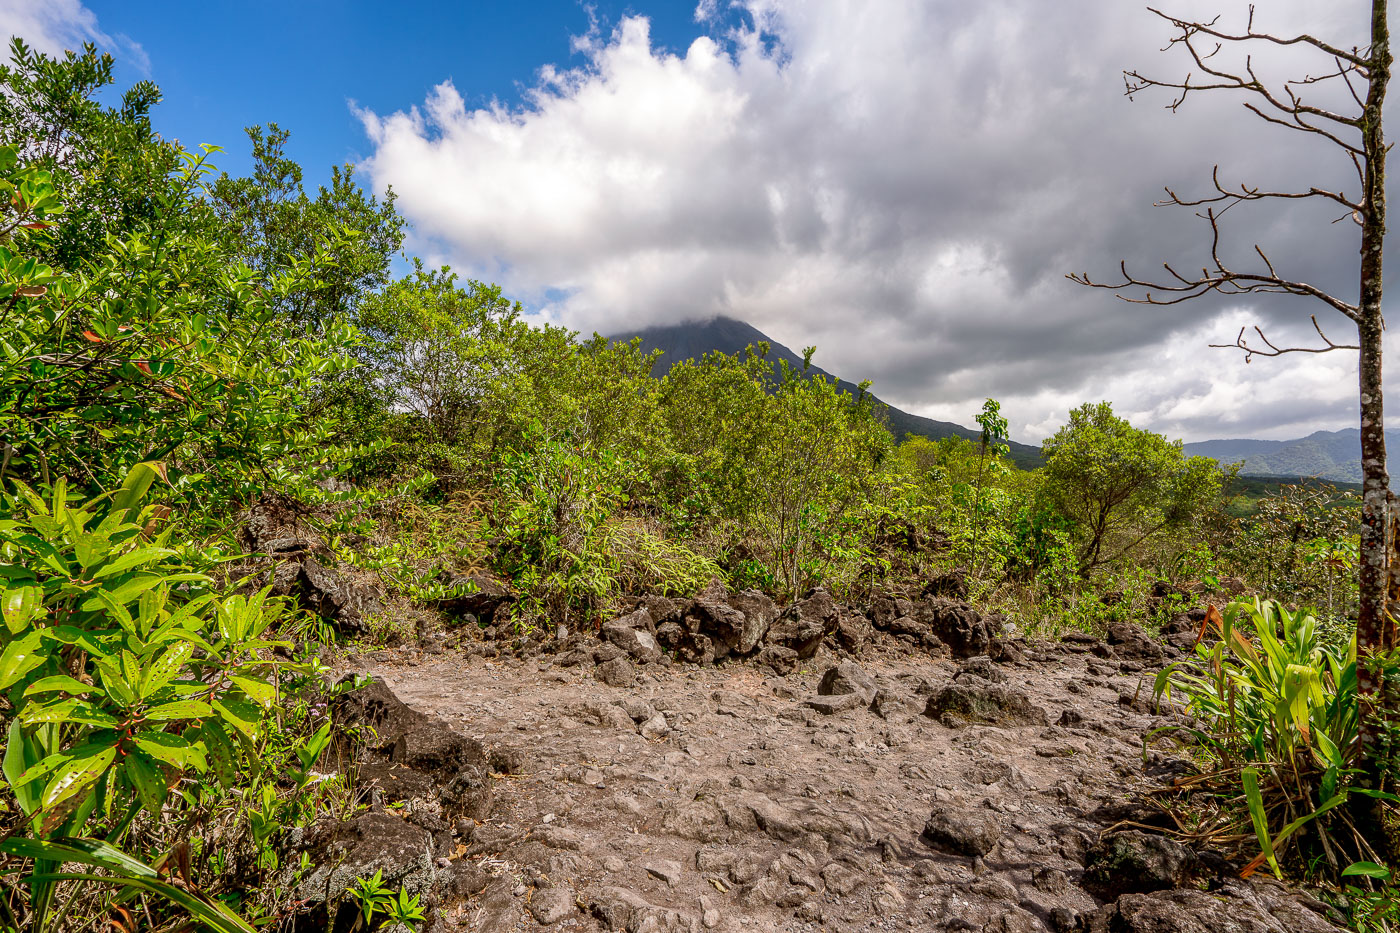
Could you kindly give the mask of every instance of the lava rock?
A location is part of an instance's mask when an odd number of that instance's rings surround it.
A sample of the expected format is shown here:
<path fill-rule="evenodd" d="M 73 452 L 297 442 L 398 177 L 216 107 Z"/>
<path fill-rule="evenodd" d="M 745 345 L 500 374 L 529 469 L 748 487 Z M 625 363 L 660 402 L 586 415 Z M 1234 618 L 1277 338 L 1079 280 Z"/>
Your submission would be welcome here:
<path fill-rule="evenodd" d="M 935 691 L 928 699 L 924 714 L 951 726 L 981 723 L 1007 726 L 1048 724 L 1048 717 L 1044 710 L 1032 704 L 1026 694 L 1012 688 L 989 684 L 983 685 L 967 682 L 950 684 Z"/>
<path fill-rule="evenodd" d="M 993 634 L 990 627 L 977 610 L 967 603 L 960 600 L 941 598 L 931 598 L 922 600 L 914 606 L 914 619 L 928 625 L 933 635 L 949 646 L 954 658 L 966 658 L 986 654 L 992 642 Z"/>
<path fill-rule="evenodd" d="M 790 606 L 770 628 L 767 634 L 767 643 L 792 650 L 798 659 L 806 659 L 815 654 L 827 632 L 835 629 L 840 616 L 839 609 L 828 593 L 819 587 L 810 596 Z"/>
<path fill-rule="evenodd" d="M 872 703 L 878 688 L 871 676 L 853 661 L 844 661 L 825 672 L 818 686 L 818 695 L 828 697 L 852 694 L 858 697 L 861 705 L 868 706 Z"/>
<path fill-rule="evenodd" d="M 991 813 L 979 811 L 959 811 L 944 807 L 932 811 L 919 838 L 928 845 L 969 857 L 981 857 L 990 853 L 1004 832 L 999 822 Z"/>
<path fill-rule="evenodd" d="M 1127 622 L 1109 624 L 1105 639 L 1120 658 L 1154 663 L 1162 661 L 1164 657 L 1163 647 L 1139 627 Z"/>
<path fill-rule="evenodd" d="M 650 663 L 661 660 L 662 651 L 658 642 L 650 630 L 653 627 L 649 613 L 644 609 L 639 609 L 631 614 L 610 621 L 604 624 L 601 631 L 602 637 L 640 663 Z"/>
<path fill-rule="evenodd" d="M 1081 886 L 1105 901 L 1113 901 L 1123 894 L 1149 892 L 1180 887 L 1190 882 L 1199 870 L 1199 860 L 1193 851 L 1165 837 L 1132 830 L 1106 837 L 1088 850 Z"/>
<path fill-rule="evenodd" d="M 599 665 L 595 670 L 595 677 L 602 683 L 615 687 L 624 687 L 629 686 L 635 681 L 636 671 L 632 664 L 622 657 L 618 657 Z"/>

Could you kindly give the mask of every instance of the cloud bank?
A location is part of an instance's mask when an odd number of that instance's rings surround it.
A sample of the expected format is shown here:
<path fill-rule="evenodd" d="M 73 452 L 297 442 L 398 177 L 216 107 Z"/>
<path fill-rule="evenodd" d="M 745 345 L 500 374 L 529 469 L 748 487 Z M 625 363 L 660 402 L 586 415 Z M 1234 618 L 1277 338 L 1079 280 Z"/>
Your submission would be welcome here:
<path fill-rule="evenodd" d="M 552 320 L 605 333 L 720 314 L 741 317 L 793 348 L 816 344 L 819 364 L 851 380 L 871 378 L 882 398 L 913 411 L 967 423 L 986 395 L 1000 398 L 1019 440 L 1038 441 L 1079 401 L 1106 399 L 1147 426 L 1193 439 L 1226 435 L 1282 436 L 1354 422 L 1355 362 L 1347 355 L 1255 361 L 1205 345 L 1230 341 L 1242 323 L 1262 323 L 1276 341 L 1307 335 L 1307 302 L 1286 296 L 1231 305 L 1219 300 L 1167 309 L 1129 305 L 1066 281 L 1066 271 L 1114 275 L 1119 258 L 1145 272 L 1168 260 L 1190 270 L 1206 262 L 1201 224 L 1183 209 L 1151 208 L 1163 185 L 1202 193 L 1217 162 L 1227 180 L 1356 188 L 1349 165 L 1325 145 L 1262 125 L 1228 95 L 1200 95 L 1172 115 L 1162 94 L 1123 98 L 1121 70 L 1132 67 L 1179 77 L 1188 64 L 1180 54 L 1162 52 L 1171 28 L 1137 5 L 1110 0 L 890 0 L 877 4 L 822 0 L 741 0 L 727 8 L 708 0 L 695 11 L 701 35 L 682 53 L 657 49 L 640 15 L 575 39 L 575 66 L 543 66 L 521 105 L 468 106 L 471 90 L 443 81 L 419 104 L 394 113 L 358 112 L 374 149 L 364 166 L 379 187 L 393 185 L 424 254 L 501 284 Z M 1256 241 L 1295 276 L 1354 296 L 1355 230 L 1307 207 L 1248 210 L 1229 215 L 1232 255 L 1246 257 Z M 1364 39 L 1365 3 L 1276 0 L 1260 13 L 1259 26 L 1281 32 L 1314 31 L 1348 47 Z M 1187 0 L 1172 11 L 1244 25 L 1245 2 Z M 1270 75 L 1301 59 L 1290 50 L 1255 60 Z M 1343 338 L 1348 321 L 1322 316 L 1331 334 Z M 1315 58 L 1295 65 L 1298 75 L 1327 66 Z"/>

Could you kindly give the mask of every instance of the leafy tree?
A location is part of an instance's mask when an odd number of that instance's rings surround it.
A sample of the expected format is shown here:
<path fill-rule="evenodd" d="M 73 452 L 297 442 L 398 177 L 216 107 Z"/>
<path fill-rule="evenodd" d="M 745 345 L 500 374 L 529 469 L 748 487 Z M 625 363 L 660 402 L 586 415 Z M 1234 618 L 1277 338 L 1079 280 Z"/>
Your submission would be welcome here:
<path fill-rule="evenodd" d="M 252 176 L 238 179 L 223 172 L 209 187 L 210 200 L 231 253 L 265 279 L 271 279 L 300 263 L 315 262 L 316 281 L 281 299 L 282 309 L 312 333 L 339 319 L 355 320 L 356 309 L 368 294 L 388 284 L 391 258 L 403 247 L 404 222 L 395 209 L 395 195 L 390 189 L 382 202 L 356 183 L 353 166 L 334 166 L 329 187 L 321 186 L 313 199 L 304 189 L 302 167 L 284 154 L 289 132 L 275 124 L 247 127 L 254 164 Z"/>
<path fill-rule="evenodd" d="M 1135 428 L 1114 414 L 1108 402 L 1095 405 L 1087 403 L 1071 412 L 1069 422 L 1043 444 L 1046 494 L 1062 514 L 1075 523 L 1081 576 L 1100 565 L 1123 559 L 1153 536 L 1185 526 L 1218 498 L 1222 477 L 1213 459 L 1184 456 L 1180 441 L 1173 442 L 1153 432 Z"/>

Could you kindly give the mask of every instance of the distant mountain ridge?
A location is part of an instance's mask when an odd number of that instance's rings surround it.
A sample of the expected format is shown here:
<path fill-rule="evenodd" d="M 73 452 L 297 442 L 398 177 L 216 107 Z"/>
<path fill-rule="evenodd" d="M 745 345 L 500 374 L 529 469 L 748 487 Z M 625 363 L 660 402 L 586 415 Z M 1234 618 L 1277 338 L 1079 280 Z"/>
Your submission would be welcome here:
<path fill-rule="evenodd" d="M 1246 439 L 1211 440 L 1183 445 L 1187 454 L 1213 457 L 1223 465 L 1242 461 L 1241 474 L 1250 476 L 1315 477 L 1335 482 L 1359 483 L 1363 480 L 1360 456 L 1360 431 L 1356 427 L 1336 431 L 1319 431 L 1302 438 L 1278 441 Z M 1400 432 L 1386 432 L 1387 449 L 1395 450 L 1400 442 Z"/>
<path fill-rule="evenodd" d="M 610 336 L 609 341 L 627 341 L 640 336 L 643 352 L 661 350 L 663 354 L 656 364 L 654 375 L 661 376 L 676 362 L 687 359 L 697 359 L 714 350 L 731 356 L 756 343 L 767 342 L 770 348 L 767 358 L 775 363 L 782 360 L 801 370 L 802 357 L 747 323 L 729 317 L 717 316 L 707 320 L 647 328 L 630 333 Z M 952 436 L 978 439 L 981 431 L 911 414 L 888 404 L 871 395 L 876 404 L 884 408 L 889 429 L 898 440 L 910 435 L 936 439 Z M 1009 441 L 1011 460 L 1023 469 L 1033 469 L 1042 465 L 1040 448 Z M 860 387 L 813 365 L 813 373 L 835 378 L 840 389 L 855 394 Z"/>

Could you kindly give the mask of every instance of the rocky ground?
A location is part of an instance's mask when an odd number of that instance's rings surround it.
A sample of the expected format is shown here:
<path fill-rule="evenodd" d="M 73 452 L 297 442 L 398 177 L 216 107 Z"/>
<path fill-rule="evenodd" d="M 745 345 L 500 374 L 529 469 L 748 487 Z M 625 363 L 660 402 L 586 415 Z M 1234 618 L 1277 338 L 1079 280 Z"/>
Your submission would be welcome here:
<path fill-rule="evenodd" d="M 1017 931 L 1308 931 L 1333 929 L 1325 905 L 1263 881 L 1241 882 L 1220 858 L 1193 852 L 1150 828 L 1165 821 L 1141 796 L 1186 768 L 1166 739 L 1142 740 L 1180 715 L 1151 703 L 1151 677 L 1175 650 L 1123 625 L 1103 641 L 1082 636 L 1056 644 L 1020 641 L 955 598 L 884 599 L 858 613 L 819 594 L 782 613 L 755 595 L 711 590 L 688 605 L 649 600 L 592 636 L 567 636 L 518 657 L 477 641 L 350 655 L 340 672 L 372 675 L 376 683 L 337 702 L 345 756 L 359 755 L 359 785 L 370 792 L 372 810 L 343 823 L 327 822 L 289 841 L 317 866 L 297 883 L 306 905 L 334 904 L 349 879 L 380 869 L 391 884 L 423 892 L 433 930 L 802 931 L 918 930 Z M 1172 640 L 1191 639 L 1185 618 Z"/>

